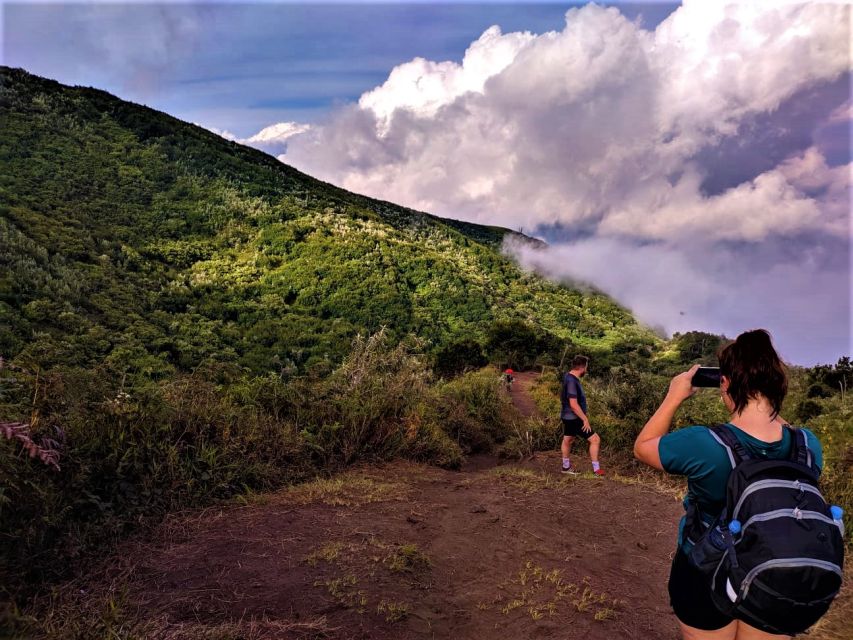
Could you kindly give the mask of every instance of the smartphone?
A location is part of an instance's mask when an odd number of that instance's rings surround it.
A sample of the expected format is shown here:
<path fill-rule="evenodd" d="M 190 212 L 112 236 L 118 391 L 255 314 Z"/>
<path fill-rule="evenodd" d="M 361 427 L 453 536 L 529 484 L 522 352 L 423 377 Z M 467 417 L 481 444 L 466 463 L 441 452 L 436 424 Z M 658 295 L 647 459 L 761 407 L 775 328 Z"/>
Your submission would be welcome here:
<path fill-rule="evenodd" d="M 704 388 L 719 387 L 721 378 L 720 369 L 717 367 L 700 367 L 693 376 L 691 383 L 694 387 Z"/>

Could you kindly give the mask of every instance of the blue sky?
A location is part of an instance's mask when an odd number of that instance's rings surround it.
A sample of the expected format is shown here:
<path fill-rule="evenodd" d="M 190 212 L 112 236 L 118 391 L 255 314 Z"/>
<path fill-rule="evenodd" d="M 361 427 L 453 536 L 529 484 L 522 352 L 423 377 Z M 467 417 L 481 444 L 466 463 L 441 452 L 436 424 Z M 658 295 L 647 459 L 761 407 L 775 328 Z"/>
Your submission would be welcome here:
<path fill-rule="evenodd" d="M 278 121 L 317 122 L 337 105 L 354 101 L 364 92 L 382 83 L 395 66 L 418 56 L 433 60 L 460 60 L 467 46 L 491 25 L 498 24 L 504 32 L 528 30 L 537 33 L 563 29 L 566 10 L 579 3 L 351 3 L 347 4 L 251 3 L 160 4 L 22 3 L 6 2 L 4 16 L 3 63 L 70 84 L 93 85 L 130 100 L 160 109 L 187 121 L 197 122 L 246 137 Z M 672 11 L 676 5 L 627 3 L 618 5 L 624 14 L 652 28 Z"/>

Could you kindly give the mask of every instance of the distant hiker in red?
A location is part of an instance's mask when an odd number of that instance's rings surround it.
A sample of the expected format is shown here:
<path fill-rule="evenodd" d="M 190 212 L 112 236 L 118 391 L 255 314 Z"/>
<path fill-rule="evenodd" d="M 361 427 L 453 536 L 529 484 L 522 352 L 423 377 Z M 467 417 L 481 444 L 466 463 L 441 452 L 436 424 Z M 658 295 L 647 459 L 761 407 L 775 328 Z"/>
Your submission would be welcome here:
<path fill-rule="evenodd" d="M 600 445 L 600 436 L 592 430 L 587 414 L 587 401 L 580 380 L 587 373 L 589 360 L 586 356 L 578 355 L 573 359 L 570 371 L 564 374 L 561 387 L 561 418 L 563 426 L 562 455 L 562 473 L 571 474 L 576 473 L 570 462 L 570 455 L 571 447 L 575 437 L 581 437 L 589 441 L 589 451 L 592 462 L 593 472 L 597 475 L 604 475 L 604 471 L 600 467 L 598 457 Z"/>
<path fill-rule="evenodd" d="M 511 368 L 507 368 L 502 375 L 502 378 L 505 384 L 507 389 L 510 390 L 512 383 L 514 380 L 514 372 Z"/>

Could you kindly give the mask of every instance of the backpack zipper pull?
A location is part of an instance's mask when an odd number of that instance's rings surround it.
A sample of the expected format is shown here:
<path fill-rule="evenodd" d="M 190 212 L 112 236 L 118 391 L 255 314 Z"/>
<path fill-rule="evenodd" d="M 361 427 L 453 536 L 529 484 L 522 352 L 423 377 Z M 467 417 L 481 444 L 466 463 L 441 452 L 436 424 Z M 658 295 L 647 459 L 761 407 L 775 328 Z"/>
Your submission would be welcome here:
<path fill-rule="evenodd" d="M 805 493 L 805 489 L 802 485 L 798 479 L 794 481 L 794 488 L 798 493 L 798 497 L 797 499 L 801 501 L 804 497 Z"/>

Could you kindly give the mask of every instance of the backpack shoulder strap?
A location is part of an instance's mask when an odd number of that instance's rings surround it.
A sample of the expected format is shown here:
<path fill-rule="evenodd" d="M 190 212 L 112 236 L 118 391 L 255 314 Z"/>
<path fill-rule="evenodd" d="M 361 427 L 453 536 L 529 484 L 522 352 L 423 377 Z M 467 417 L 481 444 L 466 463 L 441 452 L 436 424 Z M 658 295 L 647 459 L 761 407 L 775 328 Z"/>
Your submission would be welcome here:
<path fill-rule="evenodd" d="M 785 424 L 783 427 L 791 434 L 792 442 L 789 458 L 792 461 L 807 467 L 817 473 L 813 454 L 808 444 L 808 440 L 806 434 L 802 429 Z"/>
<path fill-rule="evenodd" d="M 709 431 L 712 436 L 726 451 L 733 469 L 742 462 L 751 458 L 740 441 L 731 429 L 726 424 L 717 424 L 709 426 Z"/>

